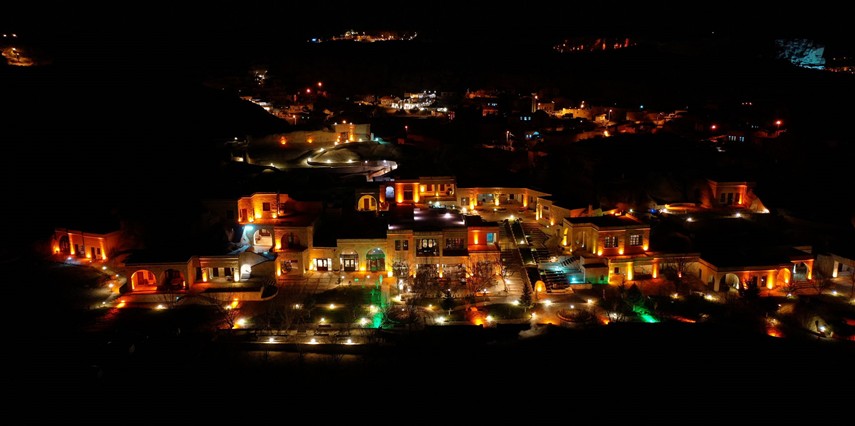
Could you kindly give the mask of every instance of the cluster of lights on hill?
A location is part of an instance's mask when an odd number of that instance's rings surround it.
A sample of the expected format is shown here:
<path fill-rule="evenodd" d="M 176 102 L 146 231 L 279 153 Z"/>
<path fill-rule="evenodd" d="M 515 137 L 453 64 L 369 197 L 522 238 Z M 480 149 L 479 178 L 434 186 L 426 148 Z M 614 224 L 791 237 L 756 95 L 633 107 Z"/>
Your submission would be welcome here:
<path fill-rule="evenodd" d="M 0 37 L 0 43 L 4 43 L 0 47 L 0 53 L 6 60 L 9 65 L 18 66 L 30 66 L 34 65 L 34 61 L 23 49 L 16 45 L 6 45 L 6 43 L 18 42 L 18 35 L 13 33 L 11 34 L 2 34 Z"/>
<path fill-rule="evenodd" d="M 636 43 L 628 38 L 619 39 L 617 38 L 593 38 L 591 39 L 568 39 L 559 44 L 553 46 L 553 49 L 561 53 L 580 52 L 589 52 L 611 50 L 616 50 L 636 46 Z"/>
<path fill-rule="evenodd" d="M 417 32 L 409 33 L 385 32 L 359 32 L 352 30 L 347 30 L 344 34 L 335 36 L 328 38 L 313 38 L 307 41 L 311 43 L 318 43 L 332 41 L 345 41 L 368 42 L 397 41 L 406 41 L 415 39 L 417 36 Z"/>

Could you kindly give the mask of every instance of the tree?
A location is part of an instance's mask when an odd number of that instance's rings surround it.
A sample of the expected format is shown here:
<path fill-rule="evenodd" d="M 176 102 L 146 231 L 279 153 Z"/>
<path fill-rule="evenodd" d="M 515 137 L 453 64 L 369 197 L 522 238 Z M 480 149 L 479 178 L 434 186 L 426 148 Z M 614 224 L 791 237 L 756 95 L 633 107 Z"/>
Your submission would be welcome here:
<path fill-rule="evenodd" d="M 523 280 L 524 284 L 522 294 L 518 300 L 520 305 L 523 307 L 526 312 L 533 306 L 533 291 L 530 282 L 526 279 Z"/>
<path fill-rule="evenodd" d="M 447 311 L 448 315 L 451 316 L 451 310 L 457 305 L 450 291 L 443 296 L 441 303 L 441 308 Z"/>
<path fill-rule="evenodd" d="M 603 306 L 608 307 L 608 315 L 609 321 L 617 322 L 621 322 L 625 321 L 632 311 L 632 306 L 626 302 L 625 298 L 626 288 L 625 284 L 618 286 L 608 286 L 603 289 Z"/>
<path fill-rule="evenodd" d="M 157 298 L 160 305 L 166 308 L 171 308 L 175 307 L 177 303 L 183 299 L 182 297 L 185 293 L 185 291 L 177 289 L 174 287 L 168 286 L 164 286 L 159 288 L 157 294 Z"/>
<path fill-rule="evenodd" d="M 640 289 L 636 284 L 632 284 L 622 295 L 625 302 L 631 306 L 635 307 L 643 304 L 644 297 Z"/>
<path fill-rule="evenodd" d="M 235 299 L 234 301 L 224 300 L 216 295 L 216 293 L 210 293 L 204 292 L 192 297 L 197 300 L 213 308 L 227 329 L 233 329 L 236 325 L 240 310 L 238 302 Z"/>
<path fill-rule="evenodd" d="M 401 304 L 389 304 L 384 312 L 384 318 L 388 321 L 390 321 L 397 325 L 404 325 L 409 330 L 411 330 L 418 324 L 420 317 L 417 307 L 415 305 L 407 303 Z"/>
<path fill-rule="evenodd" d="M 469 295 L 473 300 L 477 293 L 481 293 L 494 286 L 496 283 L 498 264 L 496 261 L 486 260 L 482 260 L 472 264 L 471 268 L 471 272 L 466 282 Z"/>
<path fill-rule="evenodd" d="M 513 275 L 514 273 L 504 262 L 500 261 L 501 269 L 501 273 L 503 288 L 502 292 L 507 295 L 509 291 L 507 284 L 507 279 Z"/>
<path fill-rule="evenodd" d="M 814 271 L 815 276 L 809 282 L 810 286 L 815 291 L 817 295 L 821 295 L 824 291 L 833 286 L 833 280 L 829 277 L 818 271 Z"/>
<path fill-rule="evenodd" d="M 268 330 L 289 330 L 294 326 L 303 322 L 307 317 L 307 312 L 304 308 L 305 300 L 309 294 L 309 288 L 304 284 L 295 283 L 286 285 L 279 287 L 276 295 L 273 299 L 266 303 L 266 310 L 260 315 L 260 319 L 264 325 Z"/>
<path fill-rule="evenodd" d="M 464 297 L 468 298 L 470 294 L 468 290 L 467 277 L 467 268 L 462 264 L 455 267 L 448 268 L 445 272 L 441 280 L 441 284 L 447 292 L 449 289 L 454 297 Z"/>
<path fill-rule="evenodd" d="M 749 280 L 746 282 L 740 282 L 739 284 L 738 293 L 740 297 L 747 299 L 756 299 L 759 295 L 759 288 L 756 280 Z"/>
<path fill-rule="evenodd" d="M 666 258 L 667 260 L 661 264 L 660 269 L 661 274 L 667 279 L 674 284 L 675 292 L 680 293 L 683 289 L 684 280 L 687 276 L 690 264 L 697 261 L 697 257 L 691 256 L 675 256 Z"/>
<path fill-rule="evenodd" d="M 791 279 L 783 285 L 782 286 L 782 290 L 783 290 L 789 294 L 794 294 L 798 291 L 798 286 L 795 281 Z"/>
<path fill-rule="evenodd" d="M 441 295 L 441 291 L 438 281 L 438 276 L 439 278 L 437 267 L 433 264 L 418 265 L 419 266 L 412 281 L 412 293 L 419 295 L 418 297 L 429 298 L 438 297 Z"/>

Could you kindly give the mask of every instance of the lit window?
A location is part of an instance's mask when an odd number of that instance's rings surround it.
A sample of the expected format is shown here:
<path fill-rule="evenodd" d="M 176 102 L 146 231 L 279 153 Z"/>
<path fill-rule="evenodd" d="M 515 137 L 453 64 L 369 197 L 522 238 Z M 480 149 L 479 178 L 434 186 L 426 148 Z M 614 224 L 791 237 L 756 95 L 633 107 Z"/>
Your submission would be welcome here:
<path fill-rule="evenodd" d="M 606 236 L 604 239 L 604 248 L 614 248 L 618 246 L 618 237 L 616 236 Z"/>
<path fill-rule="evenodd" d="M 632 246 L 638 246 L 642 245 L 642 235 L 640 234 L 633 234 L 629 236 L 629 245 Z"/>

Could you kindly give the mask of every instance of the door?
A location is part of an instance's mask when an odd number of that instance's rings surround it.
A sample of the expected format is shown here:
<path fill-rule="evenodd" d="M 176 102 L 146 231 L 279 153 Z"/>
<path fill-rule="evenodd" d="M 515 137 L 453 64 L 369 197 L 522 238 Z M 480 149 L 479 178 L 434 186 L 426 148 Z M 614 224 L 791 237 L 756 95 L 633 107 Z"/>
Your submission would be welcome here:
<path fill-rule="evenodd" d="M 324 272 L 329 270 L 329 259 L 324 259 L 318 258 L 320 259 L 316 259 L 316 270 L 319 271 Z"/>

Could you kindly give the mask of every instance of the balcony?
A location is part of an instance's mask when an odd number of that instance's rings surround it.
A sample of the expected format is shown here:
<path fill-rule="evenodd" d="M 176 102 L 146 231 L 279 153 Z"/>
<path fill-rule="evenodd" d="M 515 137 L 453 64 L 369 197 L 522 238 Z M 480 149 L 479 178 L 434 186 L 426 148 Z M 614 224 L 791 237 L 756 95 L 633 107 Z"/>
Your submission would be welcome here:
<path fill-rule="evenodd" d="M 420 256 L 424 257 L 431 256 L 439 256 L 439 249 L 436 247 L 433 248 L 419 249 L 416 250 L 416 256 Z"/>

